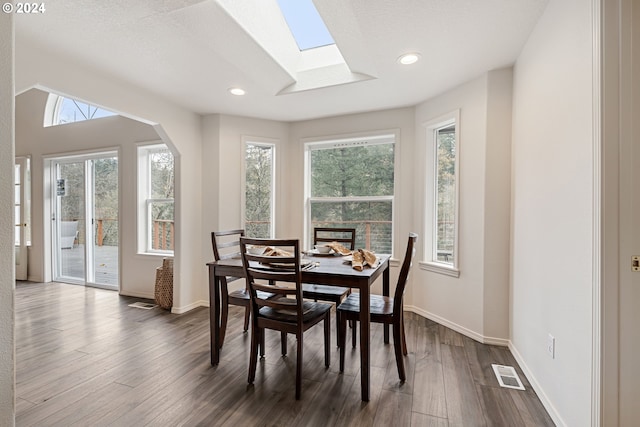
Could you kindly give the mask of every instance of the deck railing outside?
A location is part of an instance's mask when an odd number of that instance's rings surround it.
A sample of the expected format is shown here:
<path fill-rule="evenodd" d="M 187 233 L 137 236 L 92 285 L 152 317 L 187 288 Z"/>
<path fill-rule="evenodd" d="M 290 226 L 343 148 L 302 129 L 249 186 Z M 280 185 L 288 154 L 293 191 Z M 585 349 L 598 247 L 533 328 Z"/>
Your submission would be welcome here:
<path fill-rule="evenodd" d="M 169 251 L 174 250 L 175 238 L 175 226 L 173 220 L 154 220 L 152 224 L 152 248 L 158 250 L 165 250 Z M 96 219 L 96 246 L 118 246 L 117 232 L 118 228 L 118 220 L 109 218 Z M 81 223 L 80 231 L 77 243 L 85 243 L 83 227 L 84 219 L 75 219 Z"/>
<path fill-rule="evenodd" d="M 356 228 L 356 247 L 374 250 L 379 253 L 391 253 L 391 244 L 392 222 L 384 220 L 372 220 L 368 221 L 312 221 L 311 228 L 320 227 L 333 227 Z M 245 220 L 245 226 L 248 234 L 253 230 L 260 230 L 269 227 L 269 221 L 253 221 Z"/>
<path fill-rule="evenodd" d="M 356 246 L 368 249 L 373 249 L 380 253 L 391 253 L 391 221 L 316 221 L 312 222 L 312 227 L 356 227 Z M 173 220 L 154 220 L 152 226 L 152 248 L 158 250 L 174 250 L 175 236 L 175 226 Z M 117 238 L 114 243 L 107 235 L 113 235 L 114 226 L 117 234 L 117 219 L 102 218 L 96 220 L 96 246 L 111 245 L 117 245 Z M 245 221 L 247 230 L 259 230 L 269 227 L 270 221 Z M 450 224 L 445 221 L 440 225 L 441 231 L 445 231 Z M 84 241 L 84 233 L 80 232 L 79 240 Z M 444 245 L 443 251 L 449 248 Z"/>
<path fill-rule="evenodd" d="M 173 251 L 174 249 L 175 226 L 173 220 L 154 220 L 152 226 L 152 249 L 157 250 L 166 250 Z"/>

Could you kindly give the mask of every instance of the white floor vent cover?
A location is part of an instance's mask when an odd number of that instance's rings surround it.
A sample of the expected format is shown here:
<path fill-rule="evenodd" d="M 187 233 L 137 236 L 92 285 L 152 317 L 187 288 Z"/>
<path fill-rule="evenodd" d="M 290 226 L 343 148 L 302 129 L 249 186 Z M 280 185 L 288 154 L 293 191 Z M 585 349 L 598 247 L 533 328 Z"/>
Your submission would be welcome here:
<path fill-rule="evenodd" d="M 157 307 L 157 305 L 156 304 L 141 302 L 137 302 L 127 305 L 130 307 L 146 309 L 148 310 Z"/>
<path fill-rule="evenodd" d="M 499 383 L 501 387 L 523 390 L 525 389 L 514 367 L 494 364 L 492 364 L 493 369 Z"/>

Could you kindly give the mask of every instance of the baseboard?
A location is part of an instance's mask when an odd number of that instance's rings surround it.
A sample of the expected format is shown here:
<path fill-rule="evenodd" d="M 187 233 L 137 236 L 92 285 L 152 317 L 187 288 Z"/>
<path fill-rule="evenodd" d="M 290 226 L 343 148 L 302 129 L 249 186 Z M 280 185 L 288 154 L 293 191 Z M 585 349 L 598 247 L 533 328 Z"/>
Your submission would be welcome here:
<path fill-rule="evenodd" d="M 543 405 L 556 425 L 560 427 L 566 427 L 567 425 L 561 417 L 533 374 L 524 361 L 522 357 L 511 341 L 509 341 L 509 349 L 532 387 Z"/>
<path fill-rule="evenodd" d="M 120 290 L 119 295 L 124 296 L 154 300 L 155 298 L 154 294 L 152 293 L 138 292 L 124 291 Z"/>
<path fill-rule="evenodd" d="M 508 339 L 492 337 L 488 337 L 480 334 L 467 328 L 452 322 L 446 319 L 415 306 L 405 305 L 405 310 L 410 311 L 436 322 L 451 329 L 477 341 L 484 344 L 508 347 L 510 342 Z"/>
<path fill-rule="evenodd" d="M 180 307 L 173 306 L 171 310 L 171 314 L 183 314 L 196 308 L 204 306 L 207 307 L 209 306 L 209 302 L 205 300 L 200 300 L 184 306 Z M 154 300 L 155 300 L 155 296 L 153 293 L 135 292 L 131 292 L 129 291 L 123 292 L 121 290 L 120 295 L 125 296 Z"/>
<path fill-rule="evenodd" d="M 200 300 L 198 301 L 197 301 L 182 307 L 172 307 L 171 312 L 173 314 L 182 314 L 192 310 L 199 307 L 207 307 L 209 306 L 209 302 L 204 300 Z"/>

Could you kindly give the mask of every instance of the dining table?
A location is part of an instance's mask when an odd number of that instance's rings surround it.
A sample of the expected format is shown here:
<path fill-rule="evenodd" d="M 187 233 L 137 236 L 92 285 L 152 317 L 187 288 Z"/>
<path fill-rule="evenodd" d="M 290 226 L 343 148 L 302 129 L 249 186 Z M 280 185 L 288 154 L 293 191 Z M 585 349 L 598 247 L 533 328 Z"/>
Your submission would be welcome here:
<path fill-rule="evenodd" d="M 360 271 L 352 268 L 351 263 L 341 256 L 316 256 L 304 255 L 313 262 L 312 268 L 304 268 L 301 272 L 303 283 L 319 284 L 353 288 L 358 290 L 360 294 L 360 314 L 359 318 L 360 334 L 361 394 L 362 401 L 369 401 L 370 391 L 370 288 L 381 275 L 383 296 L 389 296 L 390 284 L 390 255 L 377 254 L 378 262 L 375 267 L 366 267 Z M 221 345 L 220 347 L 221 282 L 220 277 L 245 277 L 242 261 L 239 257 L 219 260 L 207 263 L 209 274 L 210 330 L 211 366 L 219 365 Z M 389 332 L 388 325 L 384 325 L 384 342 L 389 343 Z"/>

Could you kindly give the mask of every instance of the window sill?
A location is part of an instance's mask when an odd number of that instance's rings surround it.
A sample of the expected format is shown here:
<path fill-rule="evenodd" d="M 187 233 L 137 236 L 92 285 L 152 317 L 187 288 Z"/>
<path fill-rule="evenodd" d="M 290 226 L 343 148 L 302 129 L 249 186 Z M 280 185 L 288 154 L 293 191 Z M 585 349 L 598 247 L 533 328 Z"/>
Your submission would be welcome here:
<path fill-rule="evenodd" d="M 460 276 L 460 271 L 452 266 L 442 263 L 423 261 L 419 263 L 421 269 L 429 271 L 436 273 L 442 274 L 457 278 Z"/>
<path fill-rule="evenodd" d="M 165 258 L 163 257 L 173 258 L 174 256 L 174 252 L 138 252 L 137 255 L 154 257 L 158 257 Z"/>

